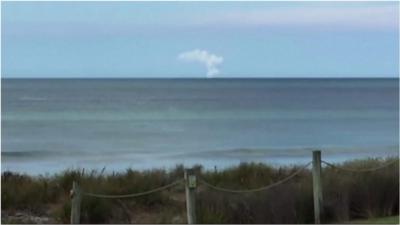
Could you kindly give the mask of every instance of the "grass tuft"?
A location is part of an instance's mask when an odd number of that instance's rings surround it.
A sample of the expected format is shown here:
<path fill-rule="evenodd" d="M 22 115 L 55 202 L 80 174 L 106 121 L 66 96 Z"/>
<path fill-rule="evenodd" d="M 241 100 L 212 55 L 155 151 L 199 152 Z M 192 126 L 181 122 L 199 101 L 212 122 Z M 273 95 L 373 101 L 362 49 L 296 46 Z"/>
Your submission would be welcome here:
<path fill-rule="evenodd" d="M 184 166 L 179 165 L 171 171 L 157 169 L 142 171 L 127 170 L 122 172 L 106 174 L 102 171 L 69 170 L 50 176 L 33 177 L 11 172 L 3 172 L 1 178 L 2 183 L 1 194 L 2 211 L 8 214 L 15 212 L 26 212 L 36 215 L 45 215 L 60 223 L 69 223 L 70 213 L 70 204 L 69 193 L 73 181 L 78 181 L 82 189 L 87 192 L 110 194 L 138 193 L 168 184 L 183 177 Z M 307 169 L 293 179 L 268 191 L 246 194 L 233 194 L 217 192 L 200 185 L 197 191 L 197 218 L 199 223 L 313 223 L 313 203 L 311 170 Z M 399 165 L 396 163 L 377 171 L 361 173 L 342 172 L 330 167 L 324 167 L 322 173 L 324 204 L 324 222 L 331 223 L 381 217 L 396 216 L 399 212 Z M 159 193 L 131 199 L 117 200 L 83 197 L 81 213 L 81 223 L 186 223 L 185 200 L 184 187 L 181 185 Z M 206 171 L 199 165 L 195 168 L 198 175 L 214 185 L 231 189 L 250 189 L 271 184 L 284 178 L 296 171 L 300 167 L 290 166 L 276 168 L 260 163 L 243 163 L 237 166 L 218 171 L 214 170 Z M 396 158 L 368 159 L 345 162 L 337 166 L 355 169 L 375 168 Z M 8 221 L 1 220 L 4 223 L 22 223 L 13 218 Z"/>

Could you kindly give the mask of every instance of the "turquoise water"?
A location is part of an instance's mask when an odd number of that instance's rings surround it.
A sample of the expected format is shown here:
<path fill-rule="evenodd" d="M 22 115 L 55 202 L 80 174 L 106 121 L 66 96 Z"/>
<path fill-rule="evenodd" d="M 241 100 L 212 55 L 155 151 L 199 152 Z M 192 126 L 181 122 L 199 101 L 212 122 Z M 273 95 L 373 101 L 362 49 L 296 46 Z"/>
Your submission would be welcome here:
<path fill-rule="evenodd" d="M 274 164 L 293 164 L 309 162 L 312 149 L 322 149 L 324 159 L 339 161 L 357 157 L 398 155 L 399 117 L 398 79 L 181 79 L 36 79 L 2 79 L 2 169 L 30 173 L 52 173 L 68 168 L 82 167 L 99 169 L 106 167 L 107 171 L 120 170 L 132 167 L 137 169 L 160 168 L 170 168 L 179 163 L 187 165 L 202 164 L 209 168 L 230 166 L 249 161 L 266 162 Z"/>

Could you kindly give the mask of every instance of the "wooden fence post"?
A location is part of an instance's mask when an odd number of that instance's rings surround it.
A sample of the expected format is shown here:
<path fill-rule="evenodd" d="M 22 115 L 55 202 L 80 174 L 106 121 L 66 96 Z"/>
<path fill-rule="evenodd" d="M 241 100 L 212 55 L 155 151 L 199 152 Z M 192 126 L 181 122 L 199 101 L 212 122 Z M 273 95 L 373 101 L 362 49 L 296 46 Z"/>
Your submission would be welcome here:
<path fill-rule="evenodd" d="M 196 176 L 193 169 L 185 169 L 184 177 L 185 181 L 185 190 L 186 198 L 187 218 L 188 224 L 196 224 L 196 210 L 195 206 L 196 196 L 196 191 L 197 183 Z"/>
<path fill-rule="evenodd" d="M 312 152 L 313 159 L 312 162 L 312 168 L 313 186 L 313 190 L 314 208 L 314 212 L 315 224 L 320 224 L 321 222 L 321 217 L 323 214 L 323 198 L 322 194 L 321 175 L 321 151 L 317 150 Z"/>
<path fill-rule="evenodd" d="M 81 194 L 79 186 L 77 182 L 73 180 L 73 184 L 72 189 L 70 193 L 71 199 L 71 216 L 70 220 L 71 224 L 79 224 L 80 222 L 80 214 L 81 198 Z"/>

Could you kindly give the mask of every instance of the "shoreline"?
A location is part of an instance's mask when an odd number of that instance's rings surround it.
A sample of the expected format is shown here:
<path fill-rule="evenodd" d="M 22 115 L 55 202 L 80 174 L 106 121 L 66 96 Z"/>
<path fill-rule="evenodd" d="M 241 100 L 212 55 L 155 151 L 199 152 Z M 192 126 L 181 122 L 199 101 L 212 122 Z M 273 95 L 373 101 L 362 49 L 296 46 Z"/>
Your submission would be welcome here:
<path fill-rule="evenodd" d="M 105 173 L 108 174 L 125 171 L 131 169 L 138 171 L 159 170 L 172 170 L 178 166 L 190 167 L 200 165 L 206 170 L 212 171 L 216 169 L 223 170 L 238 166 L 243 163 L 261 163 L 275 168 L 300 165 L 304 164 L 311 160 L 311 150 L 304 150 L 308 154 L 288 153 L 283 153 L 273 156 L 260 153 L 253 155 L 245 149 L 238 149 L 237 151 L 244 155 L 248 154 L 252 157 L 241 157 L 233 151 L 226 151 L 194 153 L 200 155 L 197 157 L 191 157 L 180 160 L 175 157 L 166 158 L 154 160 L 148 160 L 144 159 L 140 160 L 136 158 L 136 162 L 140 161 L 140 163 L 136 163 L 126 157 L 120 157 L 121 160 L 111 160 L 107 163 L 100 163 L 94 159 L 91 163 L 88 159 L 76 164 L 70 163 L 73 159 L 68 159 L 61 164 L 52 160 L 42 160 L 22 161 L 13 162 L 9 165 L 9 160 L 2 156 L 1 172 L 6 171 L 23 174 L 30 176 L 48 176 L 55 175 L 67 170 L 103 170 L 105 167 Z M 393 151 L 383 152 L 376 152 L 372 155 L 370 151 L 362 152 L 337 152 L 326 150 L 322 152 L 322 158 L 333 163 L 346 163 L 347 161 L 358 160 L 396 158 L 400 157 L 399 153 Z M 201 154 L 210 154 L 206 157 L 201 157 Z M 163 162 L 158 166 L 153 166 L 159 162 Z M 47 168 L 53 168 L 50 172 Z M 231 155 L 223 154 L 226 153 Z"/>

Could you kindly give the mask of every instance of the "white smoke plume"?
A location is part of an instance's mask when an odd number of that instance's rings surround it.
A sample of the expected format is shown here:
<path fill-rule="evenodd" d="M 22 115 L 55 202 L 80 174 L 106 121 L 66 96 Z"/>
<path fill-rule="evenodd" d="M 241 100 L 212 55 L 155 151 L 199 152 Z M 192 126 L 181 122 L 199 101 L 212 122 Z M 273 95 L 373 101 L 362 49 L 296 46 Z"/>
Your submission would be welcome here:
<path fill-rule="evenodd" d="M 207 69 L 207 78 L 211 78 L 219 74 L 219 69 L 216 67 L 223 62 L 223 57 L 212 54 L 205 50 L 195 49 L 195 50 L 184 52 L 180 54 L 179 53 L 178 59 L 183 61 L 186 62 L 197 62 L 201 63 L 205 65 Z"/>

